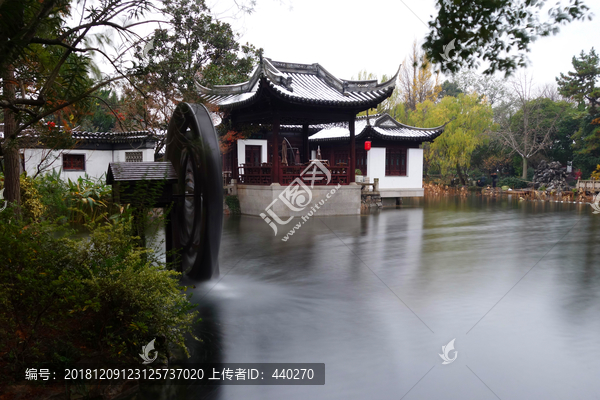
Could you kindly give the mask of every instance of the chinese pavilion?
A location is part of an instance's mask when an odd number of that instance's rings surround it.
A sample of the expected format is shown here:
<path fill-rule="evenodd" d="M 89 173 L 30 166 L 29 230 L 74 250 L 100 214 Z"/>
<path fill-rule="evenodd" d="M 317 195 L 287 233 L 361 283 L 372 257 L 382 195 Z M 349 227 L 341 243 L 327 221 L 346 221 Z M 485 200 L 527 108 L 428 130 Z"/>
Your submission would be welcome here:
<path fill-rule="evenodd" d="M 234 126 L 242 123 L 271 124 L 271 132 L 267 134 L 268 151 L 248 151 L 249 160 L 238 169 L 238 158 L 246 159 L 246 155 L 237 154 L 237 145 L 229 158 L 232 165 L 232 176 L 247 184 L 287 184 L 298 175 L 310 158 L 308 138 L 313 125 L 341 122 L 346 123 L 349 129 L 349 154 L 343 165 L 329 164 L 335 183 L 347 184 L 355 181 L 356 148 L 355 119 L 358 113 L 375 107 L 390 96 L 394 90 L 397 74 L 387 82 L 379 83 L 375 80 L 360 81 L 342 80 L 335 77 L 318 64 L 300 64 L 273 61 L 267 58 L 262 58 L 249 81 L 240 84 L 217 86 L 210 88 L 197 85 L 203 100 L 225 114 Z M 301 125 L 301 141 L 295 146 L 296 154 L 287 152 L 291 150 L 286 141 L 281 141 L 280 132 L 282 125 Z"/>

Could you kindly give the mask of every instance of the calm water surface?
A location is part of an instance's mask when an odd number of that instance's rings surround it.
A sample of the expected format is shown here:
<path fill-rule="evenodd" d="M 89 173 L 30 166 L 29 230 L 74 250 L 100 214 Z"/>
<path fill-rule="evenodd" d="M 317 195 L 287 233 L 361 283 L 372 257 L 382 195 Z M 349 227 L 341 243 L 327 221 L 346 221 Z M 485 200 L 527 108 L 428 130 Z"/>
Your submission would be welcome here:
<path fill-rule="evenodd" d="M 521 202 L 508 199 L 473 197 L 422 200 L 365 216 L 313 218 L 285 243 L 275 236 L 267 224 L 258 217 L 226 217 L 223 235 L 220 278 L 198 285 L 193 295 L 203 317 L 196 333 L 205 341 L 193 345 L 191 362 L 321 362 L 326 364 L 325 386 L 223 386 L 211 389 L 189 388 L 188 398 L 263 400 L 275 399 L 600 399 L 600 215 L 594 215 L 589 205 Z M 444 366 L 439 353 L 454 338 L 457 360 Z"/>

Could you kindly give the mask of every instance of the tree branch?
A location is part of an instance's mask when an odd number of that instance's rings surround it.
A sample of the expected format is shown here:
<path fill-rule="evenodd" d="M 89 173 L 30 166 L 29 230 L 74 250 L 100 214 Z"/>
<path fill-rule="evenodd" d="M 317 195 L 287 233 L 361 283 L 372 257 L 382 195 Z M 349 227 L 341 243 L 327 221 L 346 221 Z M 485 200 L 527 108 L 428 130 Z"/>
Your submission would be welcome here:
<path fill-rule="evenodd" d="M 38 122 L 47 116 L 52 114 L 77 102 L 89 96 L 98 89 L 111 83 L 125 78 L 135 76 L 135 74 L 132 74 L 128 76 L 122 76 L 116 77 L 103 81 L 84 92 L 78 96 L 70 100 L 43 113 L 39 114 L 16 130 L 12 136 L 6 139 L 11 140 L 15 140 L 19 133 L 20 133 L 34 124 Z"/>

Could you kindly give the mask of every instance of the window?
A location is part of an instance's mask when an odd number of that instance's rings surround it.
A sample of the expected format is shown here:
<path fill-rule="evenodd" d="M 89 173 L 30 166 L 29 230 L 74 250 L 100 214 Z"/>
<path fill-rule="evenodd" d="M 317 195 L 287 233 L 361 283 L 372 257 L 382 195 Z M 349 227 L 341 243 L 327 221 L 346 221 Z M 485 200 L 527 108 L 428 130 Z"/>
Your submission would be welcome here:
<path fill-rule="evenodd" d="M 356 159 L 355 163 L 356 165 L 356 169 L 360 169 L 362 173 L 362 175 L 366 176 L 368 175 L 367 168 L 367 151 L 365 150 L 357 149 L 356 152 Z"/>
<path fill-rule="evenodd" d="M 246 165 L 249 166 L 260 166 L 262 162 L 261 155 L 262 150 L 262 146 L 258 145 L 245 145 Z"/>
<path fill-rule="evenodd" d="M 125 161 L 128 162 L 142 162 L 143 160 L 143 152 L 139 151 L 140 152 L 126 152 L 125 155 Z"/>
<path fill-rule="evenodd" d="M 345 151 L 334 151 L 333 154 L 333 160 L 329 160 L 330 164 L 335 166 L 340 165 L 348 165 L 349 163 L 349 152 Z"/>
<path fill-rule="evenodd" d="M 407 161 L 407 148 L 386 148 L 386 176 L 406 176 L 407 169 L 406 165 Z"/>
<path fill-rule="evenodd" d="M 85 155 L 73 154 L 63 154 L 63 171 L 73 170 L 78 171 L 85 171 Z"/>

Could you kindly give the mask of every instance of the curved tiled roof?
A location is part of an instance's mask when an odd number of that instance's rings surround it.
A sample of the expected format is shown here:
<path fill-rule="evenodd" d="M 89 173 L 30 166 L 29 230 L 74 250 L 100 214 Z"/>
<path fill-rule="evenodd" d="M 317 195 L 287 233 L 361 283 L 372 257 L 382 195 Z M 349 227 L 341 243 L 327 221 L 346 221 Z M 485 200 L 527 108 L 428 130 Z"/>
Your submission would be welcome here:
<path fill-rule="evenodd" d="M 170 162 L 111 162 L 109 165 L 107 175 L 107 184 L 112 184 L 116 182 L 151 180 L 166 180 L 167 182 L 174 183 L 178 180 L 176 172 Z"/>
<path fill-rule="evenodd" d="M 318 64 L 304 64 L 277 62 L 263 57 L 249 81 L 240 84 L 216 86 L 209 88 L 196 84 L 203 99 L 209 103 L 224 109 L 233 109 L 255 103 L 265 91 L 284 101 L 294 104 L 319 105 L 353 108 L 359 108 L 369 104 L 377 104 L 390 96 L 394 88 L 398 73 L 387 82 L 379 83 L 375 80 L 363 81 L 342 80 L 335 77 Z"/>
<path fill-rule="evenodd" d="M 384 140 L 407 141 L 416 141 L 421 142 L 433 140 L 443 133 L 445 125 L 433 128 L 418 128 L 399 123 L 386 113 L 375 115 L 358 117 L 355 122 L 356 139 L 361 139 L 369 134 L 373 137 L 377 137 Z M 339 141 L 348 139 L 350 135 L 348 123 L 342 123 L 328 124 L 318 125 L 322 129 L 308 138 L 314 142 Z"/>
<path fill-rule="evenodd" d="M 113 132 L 96 132 L 76 131 L 72 131 L 71 135 L 74 140 L 85 142 L 109 142 L 113 143 L 124 142 L 129 142 L 133 140 L 156 139 L 150 132 L 146 131 Z"/>

